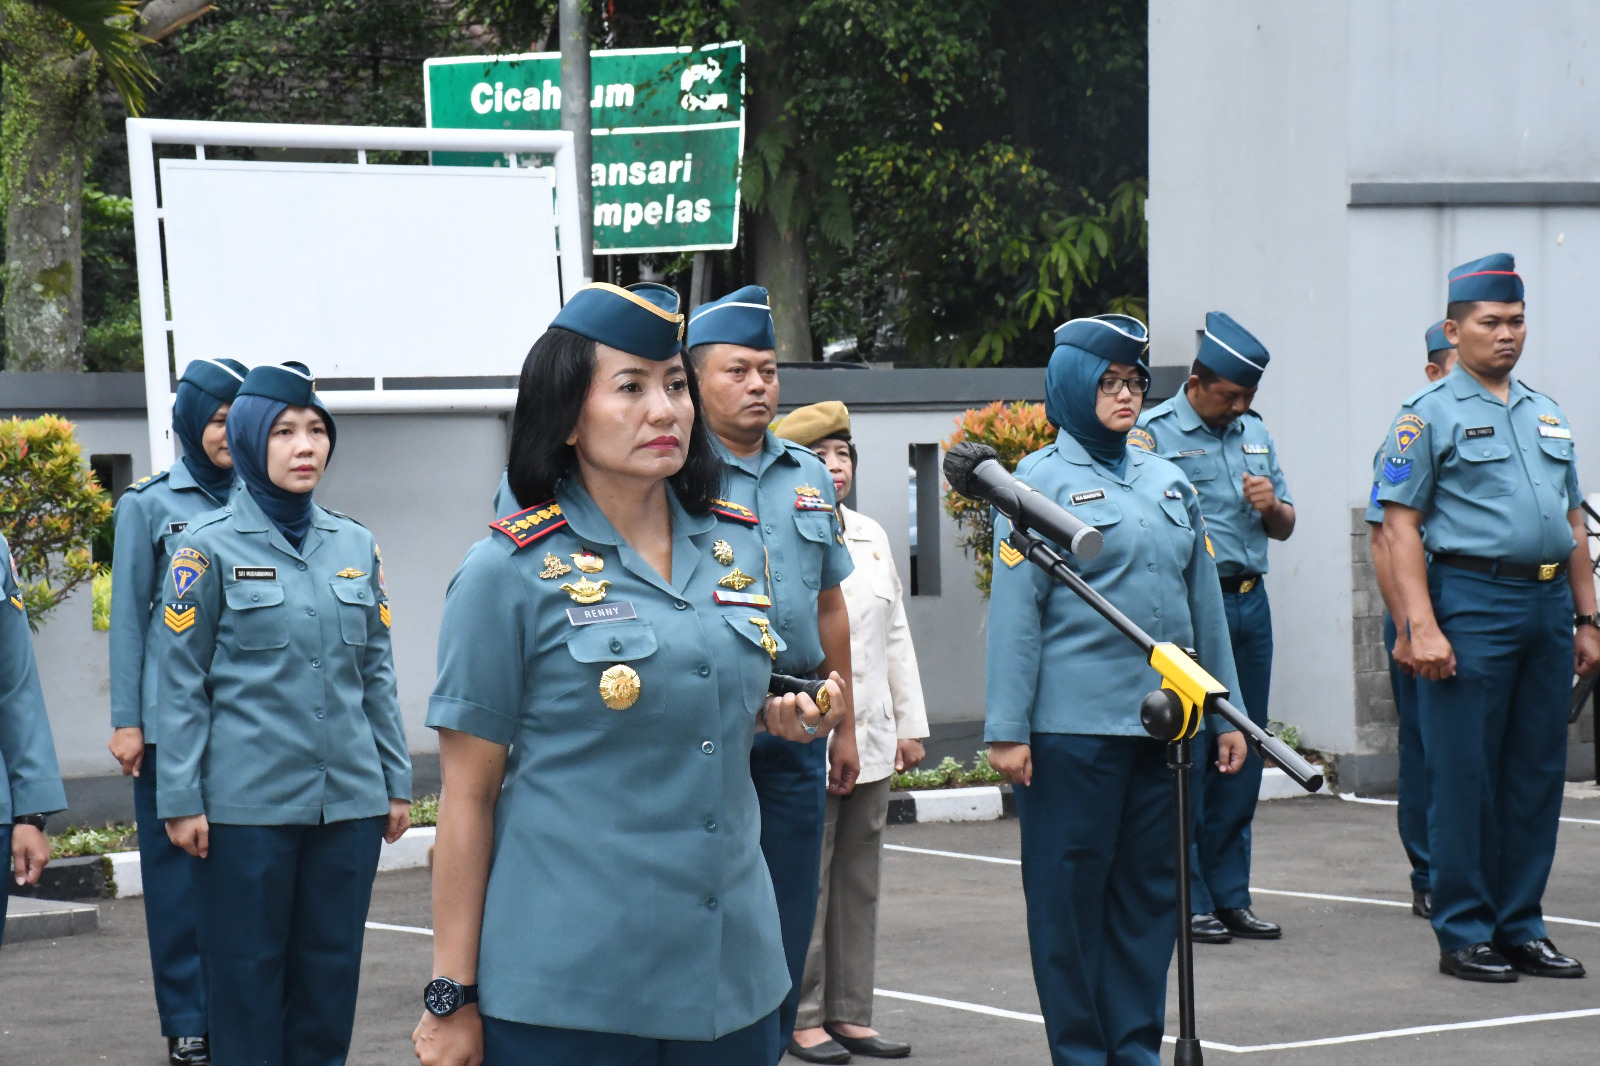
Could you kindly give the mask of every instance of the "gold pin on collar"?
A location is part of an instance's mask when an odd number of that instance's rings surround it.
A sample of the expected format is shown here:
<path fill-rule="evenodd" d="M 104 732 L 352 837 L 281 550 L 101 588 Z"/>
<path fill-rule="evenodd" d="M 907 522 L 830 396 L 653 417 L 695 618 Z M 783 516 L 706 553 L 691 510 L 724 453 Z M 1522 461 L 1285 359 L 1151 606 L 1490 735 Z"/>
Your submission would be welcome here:
<path fill-rule="evenodd" d="M 543 560 L 543 568 L 539 576 L 544 579 L 553 579 L 571 572 L 572 567 L 564 563 L 554 553 L 547 553 Z"/>
<path fill-rule="evenodd" d="M 608 708 L 619 711 L 629 709 L 637 702 L 642 690 L 640 678 L 636 671 L 624 664 L 616 664 L 605 670 L 600 677 L 599 686 L 599 693 L 603 701 Z"/>
<path fill-rule="evenodd" d="M 770 621 L 766 618 L 761 616 L 750 616 L 749 621 L 756 625 L 761 633 L 760 644 L 769 654 L 772 659 L 776 658 L 778 647 L 776 641 L 769 632 Z"/>
<path fill-rule="evenodd" d="M 731 572 L 719 579 L 718 585 L 738 592 L 756 583 L 754 578 L 745 574 L 736 567 Z"/>
<path fill-rule="evenodd" d="M 591 605 L 603 600 L 610 582 L 606 580 L 602 580 L 597 583 L 584 578 L 575 583 L 566 583 L 560 586 L 561 590 L 566 591 L 573 600 L 582 605 Z"/>
<path fill-rule="evenodd" d="M 711 550 L 714 558 L 720 565 L 731 565 L 734 561 L 734 554 L 731 545 L 725 540 L 719 539 L 713 543 Z"/>
<path fill-rule="evenodd" d="M 579 570 L 587 575 L 601 572 L 604 568 L 604 561 L 599 555 L 587 550 L 583 550 L 570 556 Z"/>

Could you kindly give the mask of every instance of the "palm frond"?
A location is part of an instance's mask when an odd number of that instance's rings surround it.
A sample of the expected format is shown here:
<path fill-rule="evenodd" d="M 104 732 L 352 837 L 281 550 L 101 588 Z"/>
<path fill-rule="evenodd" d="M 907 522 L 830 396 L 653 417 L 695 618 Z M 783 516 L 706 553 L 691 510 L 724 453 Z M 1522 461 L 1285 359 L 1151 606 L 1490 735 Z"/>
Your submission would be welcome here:
<path fill-rule="evenodd" d="M 143 110 L 145 90 L 154 86 L 156 77 L 142 48 L 151 41 L 133 30 L 138 23 L 138 7 L 135 0 L 33 0 L 42 8 L 59 16 L 69 25 L 85 47 L 95 52 L 130 113 L 136 115 Z"/>

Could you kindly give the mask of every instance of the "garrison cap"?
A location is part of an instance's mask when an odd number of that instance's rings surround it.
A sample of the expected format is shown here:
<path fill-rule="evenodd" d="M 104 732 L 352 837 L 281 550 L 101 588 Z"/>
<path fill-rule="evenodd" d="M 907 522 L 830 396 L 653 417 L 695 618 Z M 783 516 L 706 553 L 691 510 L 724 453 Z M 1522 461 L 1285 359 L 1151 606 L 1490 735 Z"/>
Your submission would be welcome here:
<path fill-rule="evenodd" d="M 573 294 L 550 324 L 550 328 L 562 328 L 628 353 L 655 361 L 665 361 L 680 353 L 684 332 L 684 317 L 679 311 L 680 298 L 676 290 L 661 284 L 645 282 L 623 288 L 606 283 L 594 283 L 583 287 Z"/>
<path fill-rule="evenodd" d="M 840 401 L 825 401 L 797 408 L 782 419 L 772 429 L 776 436 L 808 447 L 820 440 L 828 438 L 850 439 L 850 420 L 846 405 Z"/>
<path fill-rule="evenodd" d="M 1521 302 L 1525 299 L 1523 282 L 1515 270 L 1514 256 L 1509 253 L 1496 253 L 1458 266 L 1449 272 L 1447 303 L 1484 301 L 1495 302 Z"/>
<path fill-rule="evenodd" d="M 315 380 L 308 366 L 300 362 L 290 361 L 275 365 L 263 365 L 251 369 L 238 387 L 236 396 L 249 395 L 260 396 L 296 407 L 323 407 L 315 392 Z"/>
<path fill-rule="evenodd" d="M 1070 347 L 1116 364 L 1147 367 L 1149 343 L 1148 331 L 1144 323 L 1130 316 L 1114 314 L 1096 316 L 1072 320 L 1056 328 L 1054 338 L 1056 347 Z"/>
<path fill-rule="evenodd" d="M 1224 379 L 1244 387 L 1256 387 L 1270 359 L 1270 355 L 1260 341 L 1225 313 L 1213 311 L 1207 314 L 1197 357 L 1197 361 L 1215 372 Z"/>
<path fill-rule="evenodd" d="M 196 387 L 221 403 L 231 403 L 237 394 L 249 371 L 245 365 L 228 357 L 214 360 L 201 358 L 190 361 L 179 381 Z"/>
<path fill-rule="evenodd" d="M 1443 328 L 1446 320 L 1442 320 L 1429 328 L 1425 335 L 1426 351 L 1430 357 L 1434 352 L 1455 350 L 1456 346 L 1450 342 L 1445 336 Z"/>
<path fill-rule="evenodd" d="M 771 350 L 776 348 L 775 332 L 767 290 L 761 286 L 749 285 L 699 307 L 689 321 L 688 344 L 689 348 L 712 343 L 726 343 L 759 350 Z"/>

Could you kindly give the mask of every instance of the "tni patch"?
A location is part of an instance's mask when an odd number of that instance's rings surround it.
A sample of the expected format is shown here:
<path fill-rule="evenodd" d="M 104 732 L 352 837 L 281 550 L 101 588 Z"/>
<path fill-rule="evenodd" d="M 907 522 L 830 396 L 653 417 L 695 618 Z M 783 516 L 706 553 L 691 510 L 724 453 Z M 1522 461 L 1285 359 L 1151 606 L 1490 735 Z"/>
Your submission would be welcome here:
<path fill-rule="evenodd" d="M 175 553 L 171 566 L 171 574 L 176 594 L 181 599 L 209 567 L 209 562 L 203 554 L 191 547 L 182 547 Z"/>
<path fill-rule="evenodd" d="M 196 604 L 178 602 L 165 604 L 163 615 L 166 626 L 175 634 L 183 634 L 193 627 L 196 619 Z"/>
<path fill-rule="evenodd" d="M 1397 421 L 1394 430 L 1396 444 L 1400 452 L 1406 451 L 1413 442 L 1419 437 L 1427 424 L 1418 416 L 1411 413 L 1403 414 Z"/>

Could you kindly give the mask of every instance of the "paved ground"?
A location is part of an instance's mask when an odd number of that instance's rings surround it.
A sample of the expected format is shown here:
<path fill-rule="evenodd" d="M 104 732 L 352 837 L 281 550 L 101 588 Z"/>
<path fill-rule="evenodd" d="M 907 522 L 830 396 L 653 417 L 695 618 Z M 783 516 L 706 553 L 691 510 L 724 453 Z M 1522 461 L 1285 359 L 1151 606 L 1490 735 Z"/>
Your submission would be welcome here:
<path fill-rule="evenodd" d="M 1438 975 L 1432 932 L 1403 905 L 1409 898 L 1391 807 L 1315 798 L 1265 804 L 1257 820 L 1256 909 L 1288 929 L 1282 943 L 1198 946 L 1199 1016 L 1208 1061 L 1317 1066 L 1383 1064 L 1587 1063 L 1600 1040 L 1600 975 L 1583 981 L 1524 980 L 1511 986 L 1470 985 Z M 1047 1064 L 1028 962 L 1018 870 L 1014 864 L 926 854 L 928 850 L 1012 860 L 1019 854 L 1016 822 L 997 823 L 895 827 L 889 833 L 878 981 L 881 991 L 947 1000 L 966 1008 L 880 995 L 876 1022 L 886 1032 L 915 1041 L 915 1060 L 929 1066 Z M 98 935 L 7 947 L 0 963 L 0 1061 L 9 1066 L 160 1065 L 143 943 L 142 904 L 135 900 L 103 904 Z M 368 935 L 353 1064 L 393 1066 L 411 1061 L 408 1037 L 428 970 L 430 942 L 423 934 L 372 929 Z M 1551 924 L 1557 944 L 1600 968 L 1600 798 L 1568 798 L 1563 825 L 1558 858 L 1546 900 L 1547 913 L 1582 924 Z M 412 927 L 429 926 L 426 874 L 405 871 L 379 876 L 372 921 Z M 1413 1027 L 1434 1030 L 1386 1037 L 1377 1034 Z"/>

